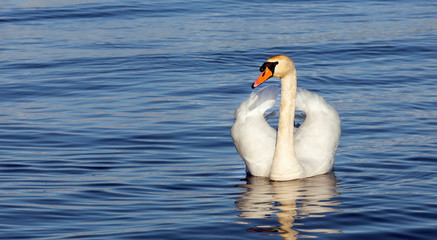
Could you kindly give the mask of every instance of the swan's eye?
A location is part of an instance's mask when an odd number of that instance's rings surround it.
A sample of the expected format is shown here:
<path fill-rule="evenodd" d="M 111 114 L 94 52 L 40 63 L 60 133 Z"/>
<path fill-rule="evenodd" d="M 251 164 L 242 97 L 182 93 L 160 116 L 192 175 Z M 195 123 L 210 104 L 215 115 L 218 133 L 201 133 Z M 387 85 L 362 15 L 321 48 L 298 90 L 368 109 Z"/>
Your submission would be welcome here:
<path fill-rule="evenodd" d="M 260 72 L 264 72 L 267 67 L 272 73 L 273 73 L 277 64 L 279 63 L 277 62 L 265 62 L 260 68 Z"/>
<path fill-rule="evenodd" d="M 260 68 L 260 72 L 264 72 L 266 67 L 266 63 L 264 63 Z"/>

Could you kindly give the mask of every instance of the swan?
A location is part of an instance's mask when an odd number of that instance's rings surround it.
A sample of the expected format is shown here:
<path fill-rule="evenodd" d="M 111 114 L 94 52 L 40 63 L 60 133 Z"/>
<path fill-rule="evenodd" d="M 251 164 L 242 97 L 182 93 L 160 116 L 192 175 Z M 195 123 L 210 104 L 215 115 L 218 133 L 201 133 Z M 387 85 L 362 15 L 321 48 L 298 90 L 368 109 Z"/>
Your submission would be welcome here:
<path fill-rule="evenodd" d="M 264 113 L 273 106 L 279 93 L 278 86 L 267 86 L 262 88 L 257 92 L 253 92 L 235 111 L 235 119 L 231 129 L 231 136 L 237 151 L 245 163 L 247 173 L 253 176 L 267 177 L 274 181 L 286 181 L 309 177 L 329 172 L 333 169 L 335 155 L 341 135 L 341 122 L 338 112 L 319 95 L 303 89 L 297 89 L 297 77 L 294 63 L 288 56 L 278 55 L 267 59 L 260 68 L 261 74 L 257 80 L 251 86 L 255 88 L 271 77 L 280 78 L 281 86 L 281 98 L 279 114 L 278 132 L 267 123 Z M 295 110 L 304 111 L 305 119 L 298 129 L 294 127 Z"/>

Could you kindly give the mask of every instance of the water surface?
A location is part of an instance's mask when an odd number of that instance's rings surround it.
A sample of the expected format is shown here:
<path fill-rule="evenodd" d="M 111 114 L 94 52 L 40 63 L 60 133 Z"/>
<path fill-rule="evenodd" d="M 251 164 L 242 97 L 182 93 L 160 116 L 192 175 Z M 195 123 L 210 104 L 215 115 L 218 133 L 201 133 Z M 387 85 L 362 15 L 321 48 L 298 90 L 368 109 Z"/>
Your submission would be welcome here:
<path fill-rule="evenodd" d="M 367 1 L 363 2 L 323 1 L 190 1 L 67 1 L 5 0 L 0 5 L 0 110 L 0 239 L 55 239 L 70 238 L 93 239 L 295 239 L 308 238 L 333 239 L 432 239 L 437 235 L 437 83 L 436 4 L 428 1 Z M 342 138 L 336 157 L 335 170 L 329 174 L 291 182 L 277 183 L 258 178 L 246 178 L 243 162 L 235 150 L 229 133 L 233 120 L 233 111 L 251 92 L 250 86 L 259 73 L 258 68 L 269 56 L 283 54 L 293 57 L 298 73 L 298 85 L 324 96 L 339 112 L 342 119 Z M 279 84 L 273 78 L 265 84 Z M 276 127 L 277 117 L 269 121 Z"/>

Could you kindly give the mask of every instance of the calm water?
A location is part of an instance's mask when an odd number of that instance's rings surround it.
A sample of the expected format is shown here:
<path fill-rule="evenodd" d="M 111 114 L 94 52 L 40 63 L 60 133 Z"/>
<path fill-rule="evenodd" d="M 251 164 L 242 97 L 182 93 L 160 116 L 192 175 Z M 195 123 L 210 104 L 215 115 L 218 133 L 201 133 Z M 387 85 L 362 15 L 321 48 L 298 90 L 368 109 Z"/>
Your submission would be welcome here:
<path fill-rule="evenodd" d="M 362 1 L 354 3 L 339 1 L 226 1 L 120 1 L 77 0 L 73 1 L 2 0 L 0 7 L 0 239 L 60 239 L 65 238 L 108 239 L 433 239 L 437 233 L 437 5 L 434 1 Z M 243 163 L 233 146 L 230 133 L 234 110 L 251 92 L 250 84 L 257 78 L 259 67 L 269 56 L 285 53 L 295 60 L 298 73 L 298 85 L 319 93 L 338 109 L 342 119 L 342 136 L 333 173 L 303 180 L 275 183 L 256 178 L 246 179 Z M 278 80 L 269 80 L 271 84 L 278 84 Z M 276 126 L 277 117 L 270 122 Z"/>

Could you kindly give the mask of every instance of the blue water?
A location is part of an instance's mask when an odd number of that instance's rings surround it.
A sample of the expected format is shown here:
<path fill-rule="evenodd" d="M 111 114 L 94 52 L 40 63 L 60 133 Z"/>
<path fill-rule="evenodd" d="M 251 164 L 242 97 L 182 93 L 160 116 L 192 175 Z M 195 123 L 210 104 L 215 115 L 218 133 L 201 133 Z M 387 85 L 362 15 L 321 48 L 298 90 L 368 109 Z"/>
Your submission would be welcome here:
<path fill-rule="evenodd" d="M 437 30 L 437 4 L 433 1 L 232 1 L 225 0 L 203 1 L 76 0 L 72 1 L 2 0 L 0 7 L 0 239 L 301 239 L 305 238 L 334 239 L 434 239 L 437 234 Z M 257 78 L 259 67 L 269 56 L 283 54 L 293 57 L 298 73 L 298 85 L 323 95 L 339 112 L 342 119 L 342 138 L 336 157 L 335 170 L 329 174 L 297 181 L 278 183 L 256 178 L 246 178 L 244 164 L 235 150 L 230 135 L 234 109 L 249 95 L 251 83 Z M 272 79 L 265 84 L 279 84 Z M 276 125 L 277 117 L 269 122 Z"/>

